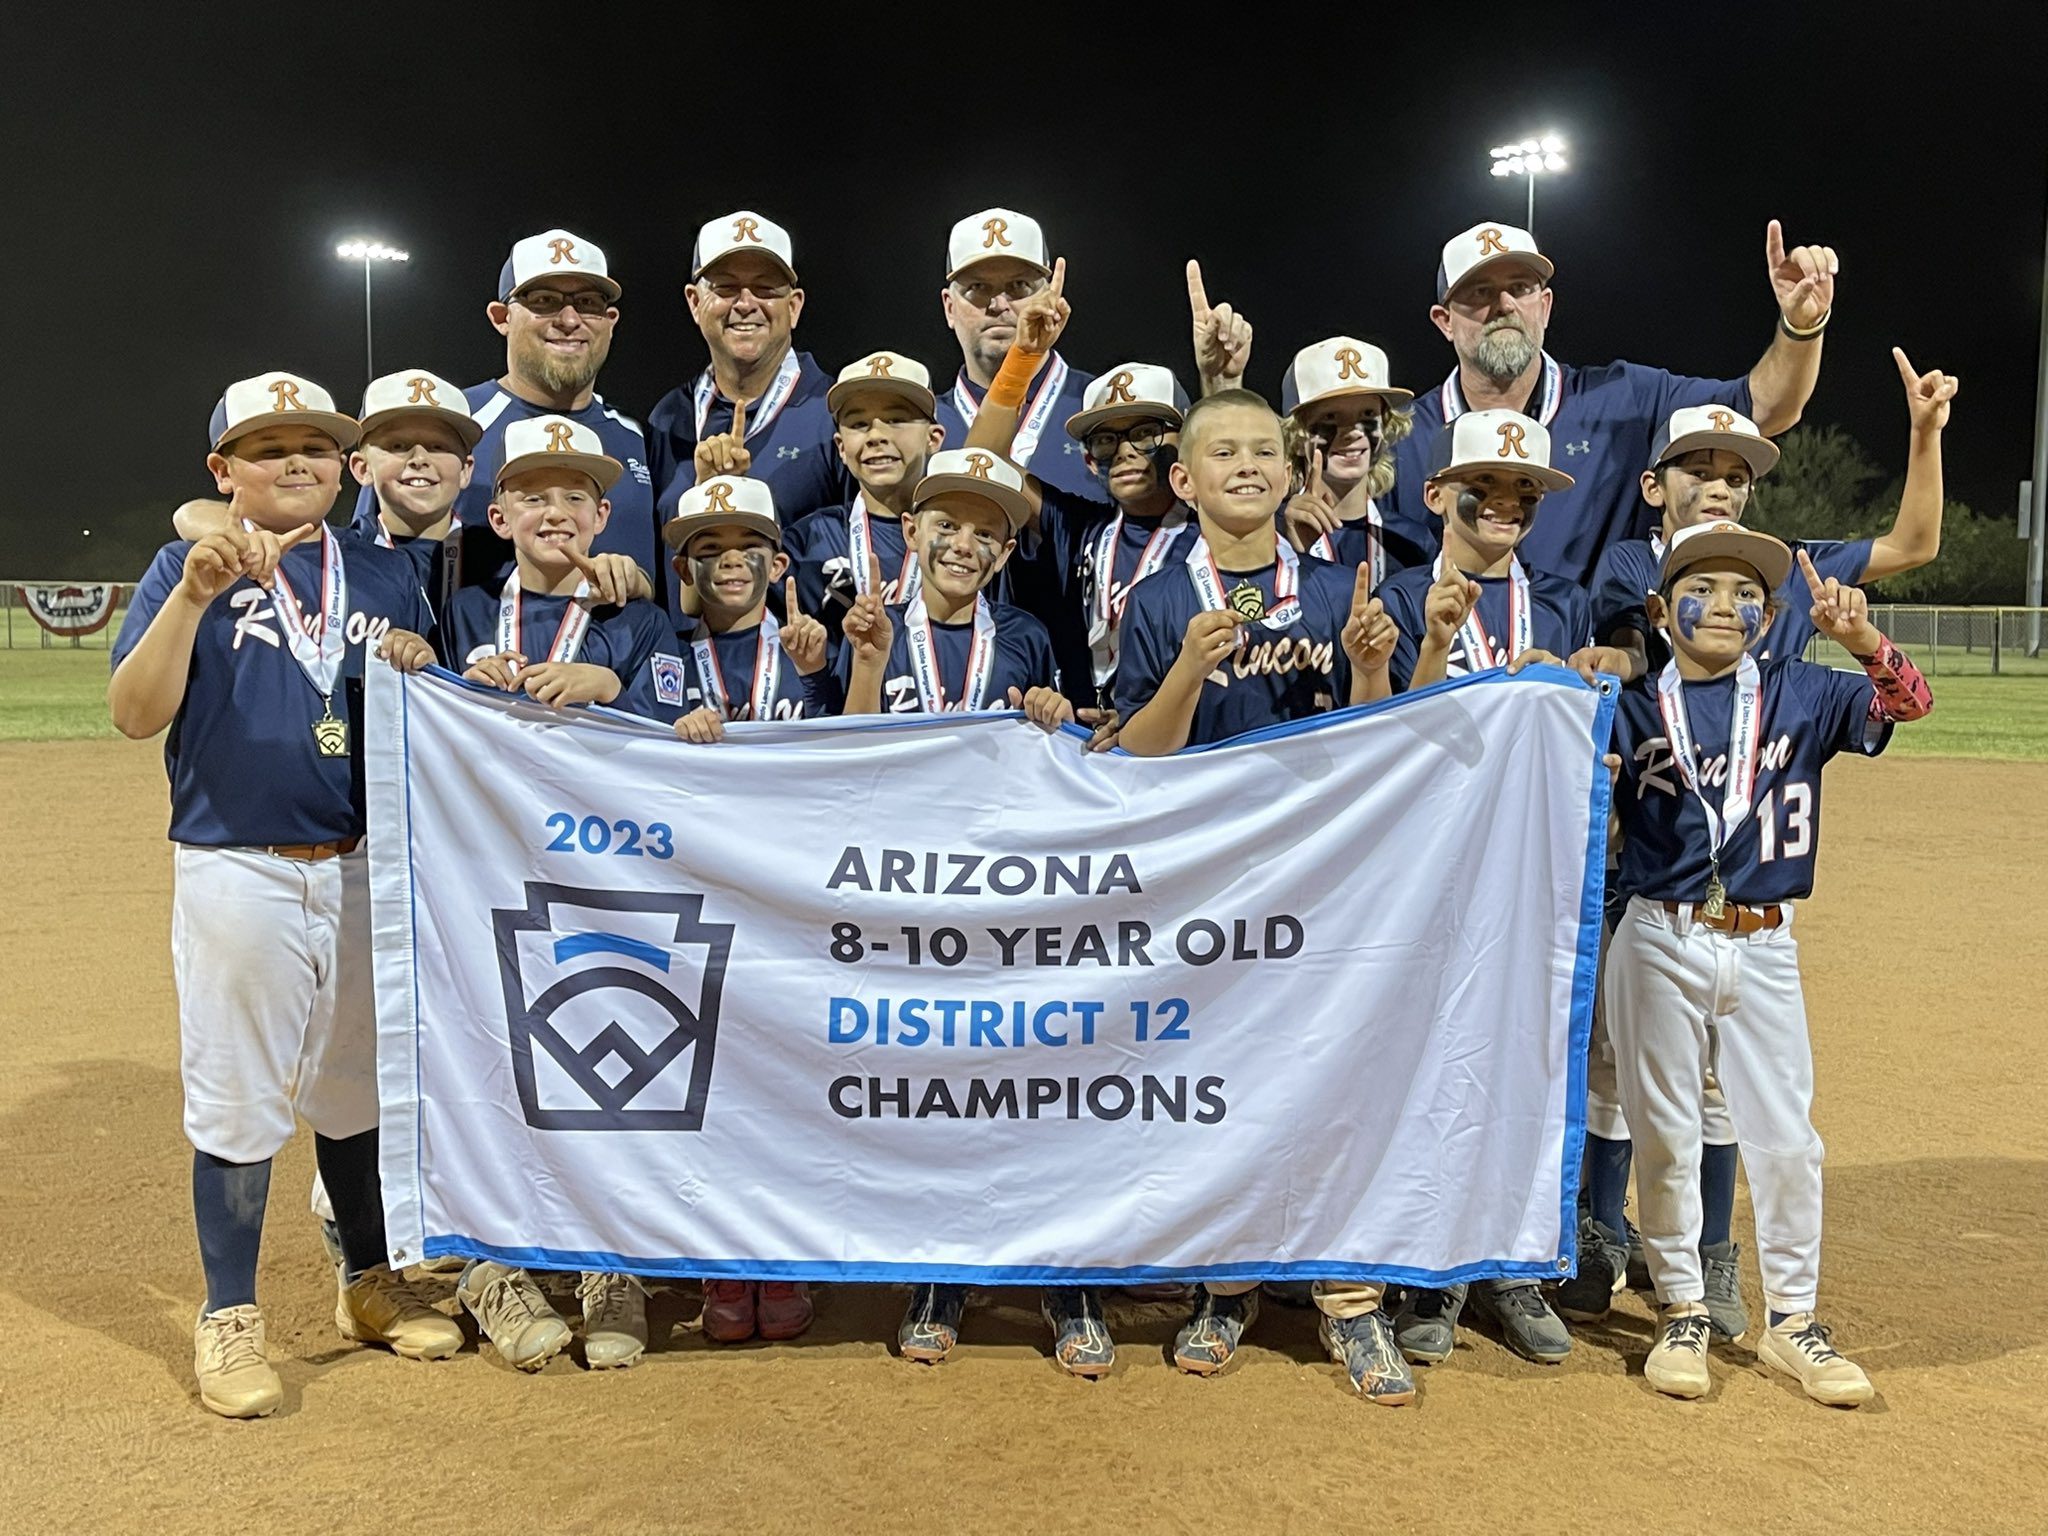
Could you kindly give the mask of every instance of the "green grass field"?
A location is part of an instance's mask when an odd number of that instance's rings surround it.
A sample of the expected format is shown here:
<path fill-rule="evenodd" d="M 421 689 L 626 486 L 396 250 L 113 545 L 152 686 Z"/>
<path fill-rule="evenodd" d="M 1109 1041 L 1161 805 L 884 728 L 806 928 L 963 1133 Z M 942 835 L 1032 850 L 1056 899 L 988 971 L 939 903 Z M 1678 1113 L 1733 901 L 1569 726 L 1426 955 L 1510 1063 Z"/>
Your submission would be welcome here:
<path fill-rule="evenodd" d="M 1892 751 L 1917 757 L 1946 756 L 2048 761 L 2048 673 L 2034 672 L 1998 676 L 1930 674 L 1937 705 L 1932 717 L 1897 731 Z M 108 656 L 104 646 L 74 649 L 65 647 L 0 650 L 0 741 L 70 740 L 114 736 L 105 708 Z"/>

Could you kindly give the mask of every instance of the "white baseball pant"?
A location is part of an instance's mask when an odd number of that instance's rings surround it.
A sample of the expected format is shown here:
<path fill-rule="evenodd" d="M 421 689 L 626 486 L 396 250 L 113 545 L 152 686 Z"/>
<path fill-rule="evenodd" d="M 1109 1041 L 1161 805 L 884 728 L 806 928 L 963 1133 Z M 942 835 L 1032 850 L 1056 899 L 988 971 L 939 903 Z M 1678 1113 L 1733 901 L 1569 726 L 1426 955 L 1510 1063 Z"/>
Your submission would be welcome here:
<path fill-rule="evenodd" d="M 1605 980 L 1622 1103 L 1632 1130 L 1642 1233 L 1657 1299 L 1666 1305 L 1705 1297 L 1700 1259 L 1702 1094 L 1709 1071 L 1719 1078 L 1753 1196 L 1759 1261 L 1768 1307 L 1790 1315 L 1816 1306 L 1821 1238 L 1823 1145 L 1810 1119 L 1813 1073 L 1790 906 L 1781 927 L 1738 938 L 1696 924 L 1688 907 L 1673 916 L 1658 902 L 1632 897 L 1610 945 Z"/>
<path fill-rule="evenodd" d="M 1615 1054 L 1607 1019 L 1610 1004 L 1604 979 L 1605 954 L 1611 945 L 1611 935 L 1603 937 L 1603 978 L 1596 990 L 1591 1032 L 1587 1079 L 1587 1127 L 1589 1134 L 1611 1142 L 1631 1139 L 1620 1095 Z M 1737 1139 L 1719 1083 L 1710 1074 L 1702 1098 L 1702 1142 L 1711 1145 L 1734 1145 Z"/>

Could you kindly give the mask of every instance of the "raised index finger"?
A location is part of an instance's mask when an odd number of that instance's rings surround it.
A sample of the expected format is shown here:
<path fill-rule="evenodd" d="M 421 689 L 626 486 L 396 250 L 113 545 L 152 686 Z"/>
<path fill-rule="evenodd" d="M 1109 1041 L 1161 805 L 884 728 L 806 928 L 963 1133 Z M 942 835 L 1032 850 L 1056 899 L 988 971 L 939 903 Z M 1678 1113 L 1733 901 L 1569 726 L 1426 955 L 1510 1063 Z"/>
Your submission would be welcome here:
<path fill-rule="evenodd" d="M 734 405 L 733 418 L 731 432 L 736 441 L 743 444 L 745 439 L 745 424 L 746 402 L 737 400 Z"/>
<path fill-rule="evenodd" d="M 1362 614 L 1369 603 L 1372 591 L 1371 563 L 1368 559 L 1358 565 L 1354 585 L 1353 614 Z"/>
<path fill-rule="evenodd" d="M 1767 261 L 1774 269 L 1783 262 L 1785 255 L 1781 224 L 1774 218 L 1767 222 Z"/>
<path fill-rule="evenodd" d="M 1055 305 L 1062 297 L 1066 272 L 1065 257 L 1057 257 L 1054 262 L 1049 291 L 1049 298 Z"/>
<path fill-rule="evenodd" d="M 792 576 L 785 580 L 785 619 L 793 623 L 800 615 L 800 609 L 798 603 L 796 582 Z"/>
<path fill-rule="evenodd" d="M 1187 289 L 1191 308 L 1198 319 L 1207 318 L 1210 313 L 1210 306 L 1198 260 L 1190 259 L 1186 266 Z"/>
<path fill-rule="evenodd" d="M 1806 550 L 1802 548 L 1796 552 L 1796 560 L 1809 588 L 1811 594 L 1817 601 L 1825 597 L 1825 586 Z"/>
<path fill-rule="evenodd" d="M 311 537 L 318 535 L 324 526 L 324 522 L 317 521 L 305 524 L 279 539 L 280 552 L 291 548 Z"/>

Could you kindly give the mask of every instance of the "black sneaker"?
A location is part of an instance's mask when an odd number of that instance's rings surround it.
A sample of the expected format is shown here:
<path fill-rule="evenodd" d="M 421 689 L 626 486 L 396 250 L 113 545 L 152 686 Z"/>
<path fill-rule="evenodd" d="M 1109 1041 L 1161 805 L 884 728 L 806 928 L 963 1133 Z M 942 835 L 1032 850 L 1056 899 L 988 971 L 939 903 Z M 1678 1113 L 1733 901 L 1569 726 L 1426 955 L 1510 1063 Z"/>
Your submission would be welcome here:
<path fill-rule="evenodd" d="M 965 1287 L 952 1285 L 923 1285 L 913 1287 L 909 1304 L 899 1329 L 899 1351 L 904 1358 L 920 1363 L 935 1364 L 944 1361 L 957 1344 L 965 1299 Z"/>
<path fill-rule="evenodd" d="M 1580 1219 L 1577 1246 L 1578 1259 L 1577 1274 L 1558 1283 L 1555 1300 L 1556 1310 L 1562 1317 L 1575 1322 L 1597 1322 L 1608 1314 L 1614 1294 L 1623 1287 L 1628 1252 L 1626 1244 L 1590 1214 Z"/>
<path fill-rule="evenodd" d="M 1042 1291 L 1042 1312 L 1054 1335 L 1054 1358 L 1061 1368 L 1073 1375 L 1091 1380 L 1107 1374 L 1115 1363 L 1115 1348 L 1102 1313 L 1099 1292 L 1081 1287 L 1048 1287 Z"/>
<path fill-rule="evenodd" d="M 1181 1371 L 1204 1376 L 1217 1374 L 1230 1363 L 1246 1329 L 1258 1314 L 1258 1291 L 1219 1297 L 1203 1286 L 1199 1291 L 1195 1310 L 1175 1338 L 1174 1363 Z"/>
<path fill-rule="evenodd" d="M 1543 1296 L 1538 1281 L 1480 1281 L 1473 1285 L 1473 1300 L 1478 1309 L 1494 1319 L 1501 1329 L 1504 1342 L 1516 1353 L 1539 1364 L 1558 1364 L 1568 1357 L 1572 1343 L 1570 1334 Z"/>

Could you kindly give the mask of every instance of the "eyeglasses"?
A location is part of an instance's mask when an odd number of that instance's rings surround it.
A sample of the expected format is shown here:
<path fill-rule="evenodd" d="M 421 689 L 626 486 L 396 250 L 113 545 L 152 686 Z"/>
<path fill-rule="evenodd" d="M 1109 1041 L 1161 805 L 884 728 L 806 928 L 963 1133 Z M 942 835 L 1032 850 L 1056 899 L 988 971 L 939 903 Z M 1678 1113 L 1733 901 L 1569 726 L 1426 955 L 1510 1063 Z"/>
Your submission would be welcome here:
<path fill-rule="evenodd" d="M 1498 282 L 1476 281 L 1462 286 L 1450 301 L 1451 306 L 1479 310 L 1489 309 L 1502 293 L 1515 301 L 1525 301 L 1542 292 L 1545 286 L 1542 280 L 1527 275 Z"/>
<path fill-rule="evenodd" d="M 706 282 L 702 285 L 718 299 L 728 304 L 737 302 L 743 293 L 751 293 L 757 302 L 767 303 L 780 301 L 790 297 L 794 290 L 793 285 L 786 283 L 762 284 L 734 282 Z"/>
<path fill-rule="evenodd" d="M 539 288 L 516 295 L 509 302 L 521 305 L 537 316 L 548 317 L 558 314 L 564 307 L 570 307 L 584 317 L 602 317 L 610 307 L 610 300 L 600 291 L 583 289 L 568 294 L 555 289 Z"/>
<path fill-rule="evenodd" d="M 1097 463 L 1105 465 L 1113 461 L 1123 443 L 1128 443 L 1139 452 L 1149 457 L 1158 451 L 1171 428 L 1159 421 L 1143 421 L 1123 428 L 1101 427 L 1091 431 L 1082 439 L 1087 455 Z"/>
<path fill-rule="evenodd" d="M 1001 285 L 985 282 L 954 283 L 952 290 L 972 308 L 988 310 L 999 295 L 1015 305 L 1047 289 L 1050 280 L 1044 276 L 1018 277 Z"/>

